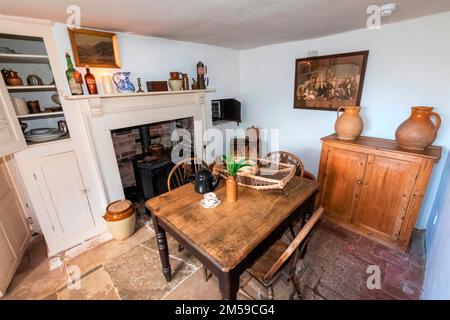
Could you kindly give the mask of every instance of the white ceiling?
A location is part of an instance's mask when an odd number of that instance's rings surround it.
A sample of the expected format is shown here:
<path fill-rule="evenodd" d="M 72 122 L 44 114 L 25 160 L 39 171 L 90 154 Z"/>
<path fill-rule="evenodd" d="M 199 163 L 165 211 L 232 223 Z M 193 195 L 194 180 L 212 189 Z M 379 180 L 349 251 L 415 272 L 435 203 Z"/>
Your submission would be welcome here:
<path fill-rule="evenodd" d="M 450 0 L 242 0 L 57 0 L 0 0 L 0 14 L 22 16 L 46 19 L 65 23 L 67 16 L 66 11 L 67 5 L 78 4 L 81 9 L 81 27 L 96 28 L 194 42 L 211 44 L 240 49 L 246 49 L 276 43 L 314 38 L 362 28 L 365 28 L 367 16 L 366 10 L 369 5 L 396 2 L 399 8 L 392 16 L 383 20 L 384 24 L 450 10 Z"/>

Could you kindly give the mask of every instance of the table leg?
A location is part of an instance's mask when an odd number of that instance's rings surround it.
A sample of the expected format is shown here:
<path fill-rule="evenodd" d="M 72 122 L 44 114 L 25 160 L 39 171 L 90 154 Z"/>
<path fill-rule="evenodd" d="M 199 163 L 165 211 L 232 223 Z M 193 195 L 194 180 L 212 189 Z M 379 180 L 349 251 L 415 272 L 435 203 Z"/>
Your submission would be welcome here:
<path fill-rule="evenodd" d="M 303 213 L 302 228 L 310 218 L 312 215 L 314 211 L 315 201 L 316 195 L 317 193 L 312 194 L 310 197 L 307 201 L 307 205 L 304 212 Z"/>
<path fill-rule="evenodd" d="M 226 274 L 222 274 L 219 278 L 219 284 L 220 290 L 222 294 L 223 300 L 236 300 L 237 296 L 237 293 L 239 289 L 239 275 L 235 275 L 230 273 L 224 273 Z"/>
<path fill-rule="evenodd" d="M 153 218 L 154 229 L 155 229 L 157 241 L 157 245 L 159 253 L 162 266 L 162 270 L 165 278 L 167 282 L 171 282 L 171 269 L 169 257 L 168 246 L 167 241 L 166 234 L 165 230 L 160 227 L 159 226 L 155 218 Z"/>

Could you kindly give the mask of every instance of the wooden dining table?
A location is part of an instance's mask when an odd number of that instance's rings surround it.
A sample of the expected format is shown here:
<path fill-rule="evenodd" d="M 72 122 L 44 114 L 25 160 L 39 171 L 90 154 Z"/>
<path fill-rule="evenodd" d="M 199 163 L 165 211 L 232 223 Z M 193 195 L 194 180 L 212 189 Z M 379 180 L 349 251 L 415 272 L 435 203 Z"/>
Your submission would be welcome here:
<path fill-rule="evenodd" d="M 272 190 L 260 191 L 245 187 L 239 185 L 238 200 L 234 203 L 226 202 L 225 187 L 225 181 L 221 181 L 215 193 L 222 202 L 218 207 L 210 209 L 203 208 L 199 202 L 204 196 L 195 192 L 194 185 L 190 183 L 146 201 L 145 205 L 151 211 L 163 273 L 167 282 L 171 281 L 172 276 L 166 234 L 168 233 L 195 257 L 212 273 L 217 276 L 221 292 L 224 299 L 236 299 L 239 288 L 239 277 L 248 268 L 269 248 L 274 244 L 293 223 L 309 216 L 313 211 L 315 196 L 318 189 L 317 182 L 299 177 L 295 177 L 281 190 Z"/>

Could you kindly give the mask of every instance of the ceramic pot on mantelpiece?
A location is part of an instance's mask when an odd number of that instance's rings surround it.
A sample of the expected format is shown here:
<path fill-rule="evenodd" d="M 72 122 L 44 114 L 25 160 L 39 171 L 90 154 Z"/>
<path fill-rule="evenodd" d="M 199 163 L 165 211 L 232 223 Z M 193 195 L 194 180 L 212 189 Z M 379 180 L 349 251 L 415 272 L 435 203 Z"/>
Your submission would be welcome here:
<path fill-rule="evenodd" d="M 398 127 L 395 134 L 398 145 L 403 148 L 414 150 L 423 150 L 434 142 L 441 124 L 441 119 L 439 114 L 432 111 L 434 107 L 425 107 L 422 106 L 418 107 L 412 107 L 411 116 Z M 430 119 L 435 118 L 435 123 Z"/>
<path fill-rule="evenodd" d="M 342 140 L 354 140 L 360 136 L 363 130 L 364 126 L 363 121 L 360 115 L 360 106 L 346 106 L 344 107 L 340 107 L 337 111 L 337 115 L 338 119 L 335 123 L 335 131 L 338 138 Z M 342 115 L 340 115 L 340 111 L 344 111 Z"/>
<path fill-rule="evenodd" d="M 227 202 L 233 203 L 237 201 L 238 195 L 238 185 L 237 180 L 235 176 L 227 176 L 226 181 L 226 198 Z"/>

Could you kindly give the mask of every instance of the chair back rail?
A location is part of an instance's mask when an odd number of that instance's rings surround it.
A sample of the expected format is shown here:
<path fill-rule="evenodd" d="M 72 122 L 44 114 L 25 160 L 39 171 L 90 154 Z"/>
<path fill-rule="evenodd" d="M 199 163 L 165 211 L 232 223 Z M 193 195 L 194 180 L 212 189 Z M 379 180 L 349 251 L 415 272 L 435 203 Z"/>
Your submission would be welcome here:
<path fill-rule="evenodd" d="M 184 159 L 176 164 L 171 170 L 168 176 L 167 183 L 168 190 L 170 191 L 175 188 L 177 188 L 187 183 L 191 177 L 195 176 L 197 172 L 204 168 L 208 168 L 207 164 L 202 160 L 194 157 Z"/>
<path fill-rule="evenodd" d="M 284 151 L 274 151 L 276 152 L 272 152 L 267 155 L 268 158 L 278 162 L 283 163 L 292 164 L 296 166 L 296 176 L 304 177 L 303 176 L 305 171 L 304 166 L 301 160 L 295 155 L 291 153 Z"/>
<path fill-rule="evenodd" d="M 269 270 L 264 277 L 264 281 L 269 281 L 283 266 L 297 249 L 301 244 L 302 246 L 305 244 L 305 240 L 312 230 L 321 216 L 322 216 L 324 209 L 321 207 L 315 211 L 311 217 L 303 227 L 295 238 L 286 250 L 278 259 Z"/>

